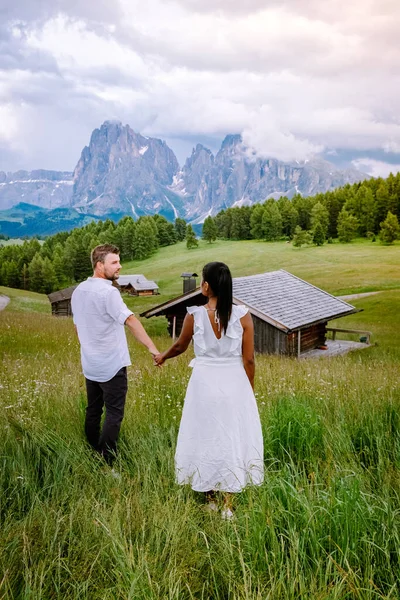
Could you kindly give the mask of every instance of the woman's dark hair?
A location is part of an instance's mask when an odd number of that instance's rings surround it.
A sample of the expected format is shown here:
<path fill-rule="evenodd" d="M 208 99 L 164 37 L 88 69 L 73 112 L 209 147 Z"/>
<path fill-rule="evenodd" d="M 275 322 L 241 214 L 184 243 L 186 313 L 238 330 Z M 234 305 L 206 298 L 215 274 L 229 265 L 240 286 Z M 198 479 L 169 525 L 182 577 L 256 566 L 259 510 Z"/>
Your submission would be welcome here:
<path fill-rule="evenodd" d="M 217 298 L 216 312 L 225 333 L 227 329 L 228 323 L 231 315 L 232 309 L 233 292 L 232 291 L 232 277 L 228 266 L 221 262 L 211 262 L 204 265 L 202 273 L 203 281 L 208 283 L 212 291 Z"/>

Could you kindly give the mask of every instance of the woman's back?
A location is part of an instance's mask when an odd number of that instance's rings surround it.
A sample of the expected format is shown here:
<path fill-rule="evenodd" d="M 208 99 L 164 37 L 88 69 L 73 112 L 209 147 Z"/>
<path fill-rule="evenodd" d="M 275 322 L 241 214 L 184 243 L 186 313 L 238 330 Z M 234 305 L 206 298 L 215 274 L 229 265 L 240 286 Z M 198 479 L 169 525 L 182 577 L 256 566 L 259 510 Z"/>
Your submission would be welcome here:
<path fill-rule="evenodd" d="M 194 306 L 187 309 L 189 314 L 192 314 L 194 319 L 194 331 L 193 336 L 194 346 L 194 350 L 196 357 L 207 357 L 218 358 L 237 357 L 242 355 L 242 343 L 243 329 L 240 320 L 248 311 L 247 307 L 233 305 L 231 315 L 226 332 L 223 331 L 222 326 L 219 333 L 218 327 L 214 327 L 210 319 L 214 320 L 215 311 L 209 311 L 203 306 Z"/>

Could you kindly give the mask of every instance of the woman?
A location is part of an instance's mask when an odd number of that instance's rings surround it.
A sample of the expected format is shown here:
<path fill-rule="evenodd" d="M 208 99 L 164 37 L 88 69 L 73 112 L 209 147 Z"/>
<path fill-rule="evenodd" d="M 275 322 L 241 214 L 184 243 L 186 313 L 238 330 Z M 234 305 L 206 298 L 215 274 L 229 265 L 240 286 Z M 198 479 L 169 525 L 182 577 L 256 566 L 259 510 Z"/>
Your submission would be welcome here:
<path fill-rule="evenodd" d="M 263 443 L 260 421 L 254 393 L 254 335 L 252 319 L 246 307 L 232 305 L 232 278 L 229 268 L 222 262 L 213 262 L 205 265 L 202 274 L 201 293 L 209 299 L 206 305 L 188 307 L 180 337 L 167 351 L 155 357 L 156 364 L 161 365 L 168 359 L 185 352 L 193 336 L 196 357 L 190 364 L 194 369 L 188 385 L 178 437 L 175 459 L 177 483 L 182 484 L 191 484 L 192 490 L 206 492 L 209 510 L 219 510 L 215 500 L 216 492 L 223 492 L 224 504 L 221 513 L 224 518 L 232 518 L 232 494 L 241 491 L 247 484 L 260 485 L 263 480 Z"/>

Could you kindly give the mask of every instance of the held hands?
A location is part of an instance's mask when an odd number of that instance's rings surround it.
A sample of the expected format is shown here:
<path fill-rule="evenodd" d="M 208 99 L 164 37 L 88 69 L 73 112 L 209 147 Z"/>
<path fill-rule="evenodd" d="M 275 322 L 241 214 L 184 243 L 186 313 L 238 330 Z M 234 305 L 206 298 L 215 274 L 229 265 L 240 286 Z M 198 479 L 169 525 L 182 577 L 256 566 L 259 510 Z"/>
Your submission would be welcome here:
<path fill-rule="evenodd" d="M 158 355 L 153 356 L 154 364 L 159 367 L 161 367 L 165 361 L 165 359 L 162 353 L 156 354 Z"/>
<path fill-rule="evenodd" d="M 157 367 L 161 367 L 161 366 L 165 361 L 162 354 L 154 347 L 155 348 L 149 349 L 149 350 L 152 355 L 153 361 L 153 365 Z"/>

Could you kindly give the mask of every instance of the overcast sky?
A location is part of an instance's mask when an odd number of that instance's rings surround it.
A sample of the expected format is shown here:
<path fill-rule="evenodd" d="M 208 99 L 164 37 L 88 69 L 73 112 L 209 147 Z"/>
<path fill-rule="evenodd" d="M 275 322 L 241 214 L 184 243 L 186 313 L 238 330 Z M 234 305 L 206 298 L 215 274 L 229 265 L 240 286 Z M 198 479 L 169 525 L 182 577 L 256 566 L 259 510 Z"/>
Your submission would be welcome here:
<path fill-rule="evenodd" d="M 303 159 L 319 152 L 340 164 L 351 163 L 374 176 L 400 170 L 400 0 L 145 0 L 0 0 L 0 170 L 32 169 L 37 168 L 72 170 L 91 134 L 105 119 L 118 119 L 144 135 L 164 138 L 182 163 L 198 141 L 216 151 L 226 133 L 242 133 L 245 142 L 261 156 L 284 160 Z"/>

